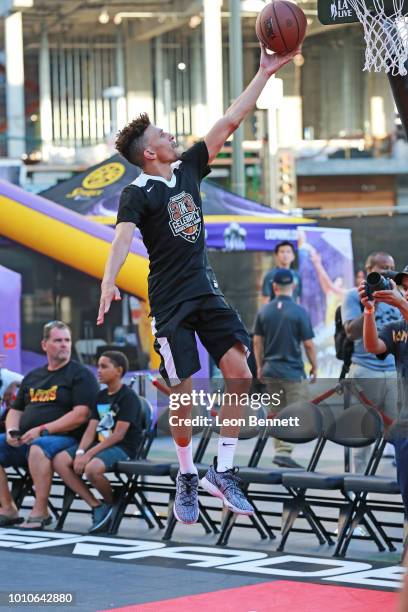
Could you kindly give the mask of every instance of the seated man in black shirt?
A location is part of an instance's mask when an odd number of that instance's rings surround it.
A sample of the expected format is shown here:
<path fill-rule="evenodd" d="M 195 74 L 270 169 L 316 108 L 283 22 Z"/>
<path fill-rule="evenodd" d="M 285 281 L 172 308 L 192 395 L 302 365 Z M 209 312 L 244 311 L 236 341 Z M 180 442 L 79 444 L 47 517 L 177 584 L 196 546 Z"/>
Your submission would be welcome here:
<path fill-rule="evenodd" d="M 140 442 L 142 415 L 141 403 L 137 395 L 127 386 L 122 383 L 122 378 L 128 370 L 129 364 L 125 355 L 117 351 L 105 351 L 98 360 L 98 380 L 108 387 L 99 392 L 88 426 L 80 442 L 58 454 L 53 461 L 54 469 L 60 474 L 67 486 L 79 495 L 92 509 L 93 522 L 89 534 L 104 531 L 108 528 L 112 512 L 113 494 L 111 484 L 103 474 L 119 461 L 125 461 L 134 458 Z M 92 493 L 80 477 L 85 474 L 87 478 L 103 497 L 104 503 L 100 502 Z"/>
<path fill-rule="evenodd" d="M 134 232 L 137 225 L 149 255 L 149 270 L 148 287 L 155 347 L 161 358 L 160 372 L 173 391 L 172 432 L 180 467 L 176 480 L 176 493 L 173 511 L 179 521 L 188 524 L 197 522 L 199 514 L 198 497 L 198 473 L 192 457 L 191 403 L 180 402 L 180 398 L 192 395 L 192 375 L 201 370 L 195 334 L 197 334 L 224 377 L 229 400 L 224 402 L 220 416 L 222 423 L 216 459 L 201 482 L 201 486 L 217 497 L 232 511 L 250 516 L 255 511 L 241 490 L 233 461 L 239 430 L 239 419 L 243 417 L 244 408 L 240 401 L 232 402 L 231 398 L 242 398 L 250 389 L 251 375 L 246 361 L 250 343 L 248 334 L 238 314 L 225 300 L 208 260 L 205 244 L 204 218 L 199 184 L 210 172 L 209 164 L 214 161 L 224 144 L 253 109 L 269 78 L 296 55 L 297 49 L 284 55 L 269 54 L 262 47 L 259 69 L 245 90 L 216 122 L 204 139 L 180 155 L 174 136 L 151 124 L 145 112 L 122 129 L 116 141 L 116 148 L 129 162 L 142 168 L 142 173 L 122 191 L 114 240 L 103 278 L 98 323 L 102 324 L 112 301 L 120 297 L 115 281 L 130 249 Z"/>
<path fill-rule="evenodd" d="M 44 325 L 42 347 L 47 356 L 47 365 L 29 372 L 23 379 L 16 399 L 6 418 L 6 434 L 0 434 L 0 526 L 7 526 L 22 522 L 9 491 L 5 468 L 10 466 L 19 467 L 28 467 L 34 484 L 36 499 L 30 515 L 22 526 L 31 529 L 41 529 L 52 522 L 48 512 L 48 499 L 52 481 L 52 460 L 58 452 L 73 445 L 81 436 L 83 424 L 87 422 L 98 391 L 97 383 L 92 373 L 84 366 L 71 360 L 71 335 L 69 327 L 61 321 L 54 321 Z"/>

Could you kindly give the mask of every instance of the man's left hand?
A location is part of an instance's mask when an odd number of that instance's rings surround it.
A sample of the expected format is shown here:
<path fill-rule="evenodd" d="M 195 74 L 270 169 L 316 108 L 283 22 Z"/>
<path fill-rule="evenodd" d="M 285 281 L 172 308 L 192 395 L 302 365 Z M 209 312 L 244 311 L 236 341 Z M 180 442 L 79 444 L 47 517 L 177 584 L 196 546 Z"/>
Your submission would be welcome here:
<path fill-rule="evenodd" d="M 376 301 L 383 302 L 398 308 L 404 303 L 404 298 L 399 291 L 394 281 L 390 278 L 393 289 L 391 290 L 387 290 L 377 291 L 373 293 L 373 297 L 374 297 Z"/>
<path fill-rule="evenodd" d="M 20 442 L 23 444 L 30 444 L 36 439 L 40 437 L 41 429 L 40 425 L 31 429 L 24 433 L 22 437 L 20 438 Z"/>
<path fill-rule="evenodd" d="M 293 60 L 293 58 L 301 52 L 301 47 L 298 48 L 286 54 L 268 53 L 265 46 L 261 44 L 261 48 L 260 67 L 268 76 L 272 76 L 274 74 L 282 67 L 286 64 Z"/>

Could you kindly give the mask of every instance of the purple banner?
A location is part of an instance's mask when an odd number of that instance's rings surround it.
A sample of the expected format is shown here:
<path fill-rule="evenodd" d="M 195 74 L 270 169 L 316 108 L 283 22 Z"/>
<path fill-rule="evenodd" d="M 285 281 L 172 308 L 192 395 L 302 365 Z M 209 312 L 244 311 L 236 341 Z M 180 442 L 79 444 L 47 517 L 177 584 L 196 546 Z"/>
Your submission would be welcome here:
<path fill-rule="evenodd" d="M 347 229 L 309 227 L 298 228 L 299 234 L 299 246 L 298 250 L 299 264 L 299 271 L 302 283 L 302 292 L 301 303 L 309 313 L 315 334 L 315 341 L 318 355 L 319 375 L 326 378 L 339 377 L 341 362 L 336 359 L 334 346 L 335 312 L 338 306 L 342 304 L 346 293 L 354 284 L 353 259 L 351 236 L 351 230 Z"/>
<path fill-rule="evenodd" d="M 5 368 L 17 372 L 21 372 L 21 341 L 20 318 L 21 284 L 21 275 L 10 270 L 0 265 L 0 353 L 3 357 L 1 361 Z"/>
<path fill-rule="evenodd" d="M 206 223 L 206 243 L 208 248 L 221 249 L 228 251 L 246 250 L 265 251 L 273 250 L 276 244 L 285 240 L 292 242 L 296 248 L 298 237 L 298 229 L 296 225 L 269 223 L 271 222 L 244 223 L 246 222 L 239 223 L 234 221 L 229 223 Z"/>

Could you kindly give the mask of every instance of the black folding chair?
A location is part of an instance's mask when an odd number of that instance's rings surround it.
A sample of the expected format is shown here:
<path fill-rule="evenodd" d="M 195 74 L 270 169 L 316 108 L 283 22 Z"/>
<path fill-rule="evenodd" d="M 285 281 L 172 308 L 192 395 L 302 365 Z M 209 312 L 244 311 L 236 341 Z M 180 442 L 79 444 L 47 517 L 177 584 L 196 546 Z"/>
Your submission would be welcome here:
<path fill-rule="evenodd" d="M 173 483 L 160 483 L 143 480 L 147 477 L 152 478 L 169 476 L 173 462 L 152 460 L 146 456 L 140 459 L 124 462 L 118 462 L 116 472 L 122 477 L 126 477 L 124 489 L 116 507 L 112 518 L 109 533 L 116 533 L 125 515 L 126 509 L 129 504 L 135 503 L 138 508 L 145 507 L 150 517 L 140 512 L 150 528 L 154 527 L 151 517 L 159 528 L 164 528 L 164 524 L 161 518 L 152 506 L 170 505 L 158 501 L 154 503 L 147 500 L 146 493 L 151 492 L 165 494 L 171 497 L 174 489 Z M 207 446 L 211 430 L 210 426 L 194 428 L 193 433 L 201 432 L 200 440 L 193 457 L 194 462 L 199 462 Z M 206 532 L 210 533 L 216 529 L 215 524 L 201 507 L 199 520 Z M 168 416 L 169 412 L 167 409 L 160 417 L 155 429 L 159 427 L 162 432 L 169 433 Z M 205 406 L 193 408 L 192 416 L 204 416 L 206 412 Z M 154 445 L 151 450 L 154 451 Z"/>
<path fill-rule="evenodd" d="M 327 473 L 319 471 L 311 472 L 288 472 L 283 475 L 283 483 L 293 495 L 282 530 L 282 538 L 277 550 L 282 551 L 296 520 L 302 512 L 310 512 L 312 507 L 334 508 L 340 510 L 338 521 L 340 534 L 342 534 L 342 525 L 351 508 L 353 501 L 344 486 L 345 478 L 350 474 L 346 472 L 336 473 Z M 324 428 L 322 444 L 315 466 L 322 455 L 324 445 L 330 441 L 344 448 L 358 448 L 373 445 L 373 449 L 365 473 L 366 477 L 375 474 L 385 443 L 383 437 L 383 422 L 378 413 L 370 407 L 359 404 L 343 410 L 338 414 L 333 414 L 334 420 Z M 381 530 L 374 516 L 369 512 L 367 516 L 361 519 L 371 539 L 375 541 L 379 550 L 385 549 L 377 534 Z M 341 493 L 341 498 L 331 499 L 326 496 L 311 495 L 308 490 L 337 491 Z M 322 523 L 329 518 L 315 516 L 321 529 L 325 529 Z"/>
<path fill-rule="evenodd" d="M 258 467 L 262 454 L 270 437 L 296 444 L 306 443 L 316 440 L 316 444 L 309 461 L 307 469 L 313 470 L 316 455 L 319 451 L 323 426 L 323 419 L 319 408 L 314 404 L 300 401 L 286 407 L 276 415 L 270 414 L 269 418 L 276 418 L 278 422 L 274 425 L 265 428 L 263 432 L 261 442 L 258 446 L 256 453 L 247 467 L 241 468 L 239 474 L 243 482 L 248 499 L 255 509 L 255 516 L 266 532 L 270 539 L 275 539 L 274 527 L 267 523 L 265 517 L 276 514 L 258 507 L 257 501 L 270 503 L 275 502 L 287 503 L 288 494 L 277 491 L 275 487 L 282 485 L 283 476 L 289 468 L 262 468 Z M 218 545 L 226 545 L 234 527 L 241 526 L 236 520 L 236 515 L 228 511 L 222 524 L 220 536 L 217 542 Z M 308 521 L 312 530 L 322 542 L 330 538 L 325 531 L 321 536 L 321 531 L 314 517 L 313 512 L 309 510 L 305 512 L 305 517 Z M 299 427 L 278 424 L 287 419 L 299 419 Z M 255 491 L 249 488 L 253 485 L 265 485 L 267 489 Z M 298 472 L 304 472 L 300 467 L 291 471 Z"/>
<path fill-rule="evenodd" d="M 354 498 L 347 512 L 338 540 L 335 552 L 336 556 L 344 557 L 353 536 L 354 531 L 362 522 L 367 515 L 376 517 L 375 526 L 390 552 L 396 551 L 393 541 L 400 541 L 403 539 L 394 537 L 387 534 L 385 527 L 402 527 L 404 520 L 404 507 L 401 500 L 390 499 L 386 500 L 368 498 L 369 495 L 378 494 L 382 496 L 400 496 L 400 488 L 396 477 L 385 477 L 373 475 L 369 476 L 356 474 L 347 476 L 344 480 L 344 489 L 348 494 L 353 493 Z M 376 512 L 385 513 L 396 513 L 403 519 L 396 523 L 387 522 L 377 517 Z"/>

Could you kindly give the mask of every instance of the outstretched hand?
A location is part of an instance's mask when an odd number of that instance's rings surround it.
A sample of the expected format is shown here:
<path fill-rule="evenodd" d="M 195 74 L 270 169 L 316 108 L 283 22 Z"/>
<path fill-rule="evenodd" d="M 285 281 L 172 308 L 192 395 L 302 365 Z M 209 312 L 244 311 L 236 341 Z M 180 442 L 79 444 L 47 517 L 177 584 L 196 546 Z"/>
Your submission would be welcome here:
<path fill-rule="evenodd" d="M 99 310 L 97 320 L 97 325 L 102 325 L 104 321 L 104 316 L 109 311 L 112 301 L 116 301 L 121 300 L 120 290 L 114 285 L 103 285 L 101 289 L 101 294 Z"/>
<path fill-rule="evenodd" d="M 386 290 L 376 291 L 372 294 L 376 300 L 380 302 L 383 302 L 398 308 L 405 301 L 403 296 L 398 289 L 396 284 L 391 278 L 390 281 L 392 288 L 391 290 Z"/>
<path fill-rule="evenodd" d="M 268 76 L 272 76 L 274 74 L 282 67 L 286 64 L 293 60 L 295 56 L 301 53 L 301 45 L 291 52 L 284 54 L 272 53 L 268 53 L 267 49 L 264 45 L 260 43 L 261 49 L 260 64 L 260 68 L 265 71 Z"/>

